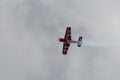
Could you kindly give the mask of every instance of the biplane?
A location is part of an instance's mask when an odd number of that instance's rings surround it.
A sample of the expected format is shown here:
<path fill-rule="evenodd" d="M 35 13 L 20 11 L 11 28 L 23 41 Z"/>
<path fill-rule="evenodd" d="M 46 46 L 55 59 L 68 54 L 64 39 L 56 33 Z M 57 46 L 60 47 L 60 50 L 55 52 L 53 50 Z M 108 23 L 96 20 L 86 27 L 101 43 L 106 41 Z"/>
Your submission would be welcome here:
<path fill-rule="evenodd" d="M 80 47 L 81 47 L 82 41 L 82 37 L 81 35 L 78 39 L 78 41 L 76 41 L 72 40 L 71 33 L 71 27 L 67 27 L 66 30 L 66 32 L 64 38 L 59 38 L 59 41 L 62 42 L 63 42 L 63 47 L 62 54 L 66 55 L 70 46 L 71 43 L 77 43 L 77 46 Z"/>

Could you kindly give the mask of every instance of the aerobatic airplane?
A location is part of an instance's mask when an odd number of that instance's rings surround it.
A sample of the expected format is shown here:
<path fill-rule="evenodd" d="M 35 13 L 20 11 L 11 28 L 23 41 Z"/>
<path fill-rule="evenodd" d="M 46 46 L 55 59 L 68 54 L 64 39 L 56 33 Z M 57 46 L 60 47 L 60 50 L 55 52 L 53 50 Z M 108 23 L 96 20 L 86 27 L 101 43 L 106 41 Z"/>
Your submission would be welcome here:
<path fill-rule="evenodd" d="M 64 38 L 60 38 L 59 41 L 62 42 L 63 42 L 63 47 L 62 54 L 66 55 L 71 43 L 77 43 L 79 48 L 80 46 L 81 48 L 82 41 L 82 37 L 81 35 L 78 39 L 78 41 L 75 41 L 71 39 L 71 27 L 67 27 L 66 30 L 66 32 Z"/>

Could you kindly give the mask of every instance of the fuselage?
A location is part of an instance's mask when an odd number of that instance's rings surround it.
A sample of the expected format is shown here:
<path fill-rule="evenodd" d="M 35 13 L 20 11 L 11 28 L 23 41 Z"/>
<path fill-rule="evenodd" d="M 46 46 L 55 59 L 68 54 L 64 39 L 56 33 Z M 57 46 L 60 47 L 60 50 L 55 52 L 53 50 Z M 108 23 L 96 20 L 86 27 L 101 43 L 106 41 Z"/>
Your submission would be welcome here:
<path fill-rule="evenodd" d="M 60 38 L 59 41 L 65 43 L 70 43 L 68 44 L 73 43 L 78 43 L 78 41 L 71 40 L 67 40 L 63 38 Z"/>

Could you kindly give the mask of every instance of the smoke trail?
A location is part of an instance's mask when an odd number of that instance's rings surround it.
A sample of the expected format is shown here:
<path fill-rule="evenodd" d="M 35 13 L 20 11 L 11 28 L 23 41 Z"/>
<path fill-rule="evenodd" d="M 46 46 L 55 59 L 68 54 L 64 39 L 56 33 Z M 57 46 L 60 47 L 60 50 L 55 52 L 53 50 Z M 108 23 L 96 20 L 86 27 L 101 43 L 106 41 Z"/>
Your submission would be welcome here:
<path fill-rule="evenodd" d="M 120 48 L 120 42 L 110 41 L 112 42 L 106 41 L 95 41 L 87 40 L 83 40 L 82 45 L 84 46 L 93 47 L 97 47 L 110 48 Z"/>

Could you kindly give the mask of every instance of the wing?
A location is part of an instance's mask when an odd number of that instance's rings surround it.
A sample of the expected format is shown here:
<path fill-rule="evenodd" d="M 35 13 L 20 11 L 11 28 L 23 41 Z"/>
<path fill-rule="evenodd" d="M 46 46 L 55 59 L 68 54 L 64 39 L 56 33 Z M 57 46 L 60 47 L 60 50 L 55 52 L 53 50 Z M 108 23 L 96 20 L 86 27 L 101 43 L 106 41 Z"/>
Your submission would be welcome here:
<path fill-rule="evenodd" d="M 63 49 L 62 53 L 65 55 L 66 55 L 70 45 L 69 43 L 63 43 Z"/>
<path fill-rule="evenodd" d="M 71 40 L 71 27 L 67 27 L 66 30 L 65 37 L 63 37 L 67 40 Z"/>

